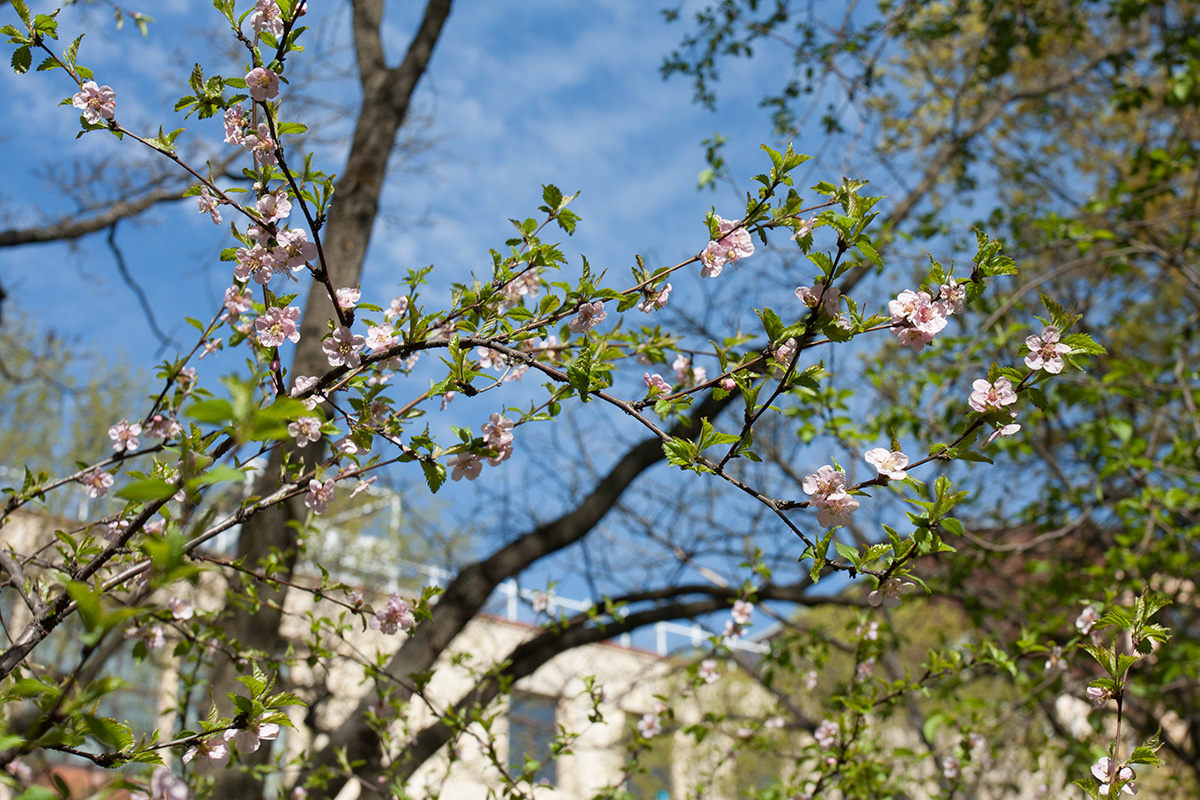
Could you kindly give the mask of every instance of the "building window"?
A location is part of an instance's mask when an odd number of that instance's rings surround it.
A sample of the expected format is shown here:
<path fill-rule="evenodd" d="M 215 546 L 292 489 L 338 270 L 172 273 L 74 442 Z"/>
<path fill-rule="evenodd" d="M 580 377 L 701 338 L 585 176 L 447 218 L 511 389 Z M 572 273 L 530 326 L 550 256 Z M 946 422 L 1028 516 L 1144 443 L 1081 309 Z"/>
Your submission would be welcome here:
<path fill-rule="evenodd" d="M 528 761 L 537 761 L 538 766 L 531 779 L 533 784 L 554 785 L 556 774 L 552 748 L 557 735 L 556 715 L 558 702 L 556 698 L 529 694 L 518 694 L 513 697 L 509 713 L 508 766 L 514 774 L 522 772 Z"/>

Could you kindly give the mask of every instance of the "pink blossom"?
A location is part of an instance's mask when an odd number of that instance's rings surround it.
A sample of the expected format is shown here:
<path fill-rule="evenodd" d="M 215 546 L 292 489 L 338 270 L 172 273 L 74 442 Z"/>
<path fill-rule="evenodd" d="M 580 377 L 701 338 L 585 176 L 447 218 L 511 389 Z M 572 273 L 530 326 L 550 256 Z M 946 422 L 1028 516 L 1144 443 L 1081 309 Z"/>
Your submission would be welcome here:
<path fill-rule="evenodd" d="M 482 461 L 477 454 L 466 452 L 457 454 L 449 459 L 448 464 L 452 468 L 451 477 L 453 481 L 460 481 L 464 476 L 469 480 L 475 480 L 479 475 L 482 468 Z"/>
<path fill-rule="evenodd" d="M 399 597 L 397 593 L 392 593 L 387 604 L 383 609 L 376 612 L 374 616 L 368 620 L 370 627 L 388 635 L 394 634 L 398 631 L 408 632 L 415 624 L 415 619 L 410 605 Z"/>
<path fill-rule="evenodd" d="M 855 681 L 864 681 L 871 677 L 876 661 L 874 657 L 868 657 L 856 665 L 855 676 Z"/>
<path fill-rule="evenodd" d="M 289 394 L 294 397 L 298 396 L 306 392 L 318 384 L 319 379 L 315 376 L 296 375 L 293 381 L 293 387 Z"/>
<path fill-rule="evenodd" d="M 547 611 L 551 603 L 551 597 L 545 592 L 537 591 L 532 594 L 531 607 L 534 612 L 539 614 Z"/>
<path fill-rule="evenodd" d="M 512 456 L 514 436 L 511 432 L 514 422 L 499 414 L 494 413 L 490 415 L 490 421 L 481 426 L 485 443 L 489 449 L 497 451 L 496 455 L 488 458 L 488 463 L 495 467 Z"/>
<path fill-rule="evenodd" d="M 717 662 L 713 659 L 706 659 L 701 662 L 698 672 L 698 676 L 707 684 L 713 684 L 719 679 L 720 674 L 717 668 Z"/>
<path fill-rule="evenodd" d="M 352 498 L 363 492 L 367 491 L 370 485 L 376 482 L 379 476 L 374 476 L 366 480 L 359 479 L 358 483 L 350 496 Z"/>
<path fill-rule="evenodd" d="M 288 229 L 278 233 L 276 237 L 277 246 L 272 254 L 277 264 L 281 262 L 294 271 L 301 269 L 309 262 L 318 258 L 319 253 L 316 244 L 308 241 L 306 232 L 302 229 Z"/>
<path fill-rule="evenodd" d="M 93 125 L 100 124 L 102 120 L 113 120 L 115 113 L 115 92 L 108 86 L 99 86 L 93 81 L 87 81 L 81 86 L 81 90 L 72 97 L 72 105 L 76 108 L 81 109 L 83 118 L 86 122 Z"/>
<path fill-rule="evenodd" d="M 259 123 L 255 132 L 244 136 L 240 143 L 246 150 L 252 154 L 257 162 L 266 165 L 274 165 L 278 163 L 275 153 L 277 146 L 270 134 L 269 126 L 265 123 Z"/>
<path fill-rule="evenodd" d="M 942 774 L 948 780 L 954 780 L 959 776 L 961 765 L 959 758 L 951 754 L 944 757 L 942 761 Z"/>
<path fill-rule="evenodd" d="M 795 230 L 790 238 L 795 241 L 799 242 L 803 238 L 811 233 L 813 227 L 818 219 L 815 214 L 807 220 L 801 220 L 801 224 Z"/>
<path fill-rule="evenodd" d="M 291 436 L 296 439 L 296 445 L 302 447 L 312 442 L 318 442 L 321 438 L 321 420 L 314 416 L 303 416 L 288 424 L 288 431 Z"/>
<path fill-rule="evenodd" d="M 219 338 L 204 340 L 202 344 L 204 349 L 198 356 L 200 360 L 201 360 L 219 350 L 223 339 Z"/>
<path fill-rule="evenodd" d="M 856 631 L 856 635 L 871 641 L 876 641 L 878 637 L 879 622 L 875 621 L 871 621 L 868 625 L 859 625 Z"/>
<path fill-rule="evenodd" d="M 384 316 L 385 320 L 390 322 L 393 318 L 403 316 L 407 313 L 409 302 L 409 298 L 405 296 L 394 297 L 390 302 L 389 308 L 384 311 Z"/>
<path fill-rule="evenodd" d="M 1016 423 L 1010 423 L 994 430 L 985 441 L 984 446 L 991 444 L 996 438 L 1004 436 L 1005 437 L 1013 435 L 1021 429 L 1021 425 Z M 1015 417 L 1015 412 L 1013 416 Z"/>
<path fill-rule="evenodd" d="M 390 323 L 385 322 L 379 325 L 369 325 L 367 329 L 367 335 L 365 339 L 366 346 L 374 353 L 380 352 L 395 344 L 394 338 L 395 334 L 393 327 Z"/>
<path fill-rule="evenodd" d="M 731 617 L 734 623 L 740 626 L 747 626 L 751 621 L 754 605 L 746 600 L 739 599 L 734 602 L 731 612 Z"/>
<path fill-rule="evenodd" d="M 1090 633 L 1094 625 L 1099 619 L 1100 615 L 1097 609 L 1094 605 L 1089 604 L 1082 611 L 1075 620 L 1075 625 L 1081 634 L 1086 634 Z"/>
<path fill-rule="evenodd" d="M 829 750 L 834 746 L 840 733 L 840 726 L 835 722 L 827 719 L 822 721 L 814 732 L 814 737 L 817 743 L 822 749 Z"/>
<path fill-rule="evenodd" d="M 245 754 L 256 752 L 259 748 L 261 742 L 273 740 L 277 737 L 280 731 L 279 725 L 275 723 L 256 723 L 249 724 L 241 730 L 230 729 L 225 731 L 223 735 L 226 742 L 233 742 L 240 753 Z"/>
<path fill-rule="evenodd" d="M 1051 374 L 1059 374 L 1066 365 L 1062 355 L 1072 353 L 1072 348 L 1060 342 L 1061 333 L 1056 327 L 1047 326 L 1043 328 L 1041 337 L 1035 336 L 1029 336 L 1026 340 L 1026 345 L 1030 351 L 1024 360 L 1027 367 L 1032 370 L 1044 370 Z"/>
<path fill-rule="evenodd" d="M 229 144 L 235 146 L 242 144 L 243 135 L 243 131 L 246 125 L 246 120 L 245 111 L 240 105 L 226 109 L 223 116 L 225 135 L 224 141 Z"/>
<path fill-rule="evenodd" d="M 949 278 L 946 283 L 941 286 L 939 298 L 944 305 L 947 314 L 959 314 L 964 310 L 966 298 L 966 290 L 954 278 Z"/>
<path fill-rule="evenodd" d="M 662 733 L 662 728 L 661 721 L 658 714 L 650 713 L 646 713 L 641 718 L 637 724 L 637 728 L 640 735 L 647 739 L 652 738 Z"/>
<path fill-rule="evenodd" d="M 265 32 L 269 33 L 277 39 L 282 35 L 284 27 L 281 11 L 276 0 L 257 0 L 254 11 L 249 18 L 250 25 L 256 33 L 261 34 Z"/>
<path fill-rule="evenodd" d="M 881 604 L 888 608 L 898 607 L 901 603 L 902 595 L 912 591 L 916 588 L 916 584 L 896 576 L 892 576 L 882 581 L 876 590 L 872 591 L 868 597 L 868 602 L 872 607 L 877 607 Z"/>
<path fill-rule="evenodd" d="M 138 435 L 143 431 L 140 423 L 131 423 L 123 419 L 108 429 L 108 434 L 113 443 L 113 450 L 117 452 L 136 450 L 139 445 Z"/>
<path fill-rule="evenodd" d="M 155 414 L 150 419 L 145 429 L 145 435 L 156 438 L 169 439 L 177 436 L 182 433 L 182 426 L 175 418 L 161 414 Z"/>
<path fill-rule="evenodd" d="M 842 526 L 849 524 L 852 513 L 860 507 L 859 501 L 850 494 L 843 492 L 837 492 L 827 496 L 823 500 L 814 502 L 818 507 L 817 522 L 824 527 Z"/>
<path fill-rule="evenodd" d="M 185 781 L 172 773 L 168 767 L 158 766 L 153 771 L 149 785 L 150 793 L 149 800 L 189 800 L 191 794 Z"/>
<path fill-rule="evenodd" d="M 250 248 L 238 248 L 235 252 L 235 258 L 237 265 L 234 271 L 234 278 L 239 281 L 247 281 L 252 278 L 258 283 L 264 285 L 269 282 L 276 268 L 277 262 L 270 252 L 263 246 L 257 244 Z"/>
<path fill-rule="evenodd" d="M 536 297 L 540 290 L 540 269 L 531 266 L 503 286 L 502 293 L 502 307 L 511 308 L 521 303 L 523 297 Z"/>
<path fill-rule="evenodd" d="M 636 306 L 638 310 L 647 313 L 663 308 L 667 305 L 672 286 L 670 283 L 666 283 L 658 290 L 651 289 L 644 292 L 645 296 Z"/>
<path fill-rule="evenodd" d="M 709 243 L 701 254 L 700 259 L 703 265 L 701 273 L 702 277 L 716 277 L 720 275 L 726 263 L 733 263 L 754 253 L 754 245 L 748 230 L 742 227 L 740 221 L 727 221 L 714 214 L 714 218 L 717 222 L 719 238 Z"/>
<path fill-rule="evenodd" d="M 1047 655 L 1047 660 L 1044 666 L 1044 671 L 1048 672 L 1054 669 L 1066 669 L 1067 665 L 1063 657 L 1063 651 L 1060 645 L 1054 645 Z"/>
<path fill-rule="evenodd" d="M 910 459 L 900 451 L 889 451 L 883 448 L 876 448 L 865 452 L 865 460 L 870 464 L 875 467 L 880 475 L 884 475 L 893 480 L 904 480 L 907 476 L 905 469 Z"/>
<path fill-rule="evenodd" d="M 197 199 L 199 208 L 199 213 L 209 213 L 214 224 L 221 224 L 222 217 L 218 207 L 220 202 L 219 198 L 215 198 L 210 194 L 207 186 L 201 186 L 200 194 Z"/>
<path fill-rule="evenodd" d="M 230 753 L 228 744 L 220 738 L 211 737 L 201 740 L 184 754 L 182 761 L 186 764 L 197 758 L 217 766 L 223 766 L 229 761 Z"/>
<path fill-rule="evenodd" d="M 570 320 L 568 327 L 571 332 L 580 333 L 592 330 L 607 317 L 602 300 L 584 304 L 579 307 L 577 316 Z"/>
<path fill-rule="evenodd" d="M 114 479 L 111 475 L 105 472 L 98 467 L 94 467 L 79 478 L 80 483 L 87 487 L 88 496 L 92 498 L 98 498 L 104 496 L 109 488 L 113 485 Z"/>
<path fill-rule="evenodd" d="M 1122 767 L 1119 763 L 1108 757 L 1101 757 L 1091 768 L 1091 773 L 1100 784 L 1098 793 L 1102 796 L 1108 796 L 1113 784 L 1119 781 L 1123 783 L 1120 791 L 1132 795 L 1137 795 L 1137 788 L 1132 782 L 1136 776 L 1133 769 L 1127 766 Z"/>
<path fill-rule="evenodd" d="M 315 479 L 311 479 L 304 501 L 305 506 L 313 510 L 315 514 L 321 514 L 326 511 L 329 503 L 334 497 L 334 479 L 328 479 L 323 483 Z"/>
<path fill-rule="evenodd" d="M 1113 695 L 1110 689 L 1094 686 L 1090 686 L 1085 689 L 1085 694 L 1089 702 L 1091 702 L 1094 709 L 1099 709 L 1103 707 Z"/>
<path fill-rule="evenodd" d="M 670 394 L 671 388 L 665 381 L 660 374 L 644 373 L 644 380 L 651 394 L 657 392 L 663 394 Z"/>
<path fill-rule="evenodd" d="M 143 643 L 147 651 L 153 651 L 162 648 L 166 643 L 166 632 L 162 625 L 156 625 L 148 627 L 138 626 L 126 631 L 125 637 L 135 639 Z"/>
<path fill-rule="evenodd" d="M 786 374 L 786 370 L 790 367 L 792 361 L 796 354 L 797 343 L 795 338 L 790 338 L 777 347 L 774 354 L 774 358 L 777 364 L 774 370 L 774 377 L 781 378 Z"/>
<path fill-rule="evenodd" d="M 258 67 L 251 70 L 245 77 L 246 85 L 252 99 L 260 103 L 278 96 L 280 83 L 279 76 L 272 71 L 263 67 Z"/>
<path fill-rule="evenodd" d="M 172 597 L 167 600 L 168 609 L 172 612 L 172 616 L 177 620 L 186 620 L 191 618 L 195 615 L 195 610 L 191 601 L 181 598 Z"/>
<path fill-rule="evenodd" d="M 779 716 L 771 716 L 766 719 L 763 724 L 764 728 L 769 730 L 774 729 L 781 729 L 785 727 L 785 721 L 783 717 Z"/>
<path fill-rule="evenodd" d="M 1017 401 L 1017 396 L 1010 380 L 1006 377 L 999 377 L 994 384 L 983 379 L 975 380 L 972 385 L 974 391 L 969 397 L 969 406 L 977 412 L 986 412 L 992 410 L 998 410 Z"/>
<path fill-rule="evenodd" d="M 360 351 L 365 345 L 365 336 L 354 334 L 345 326 L 340 326 L 324 342 L 322 346 L 329 364 L 334 367 L 344 365 L 351 368 L 359 366 L 361 358 Z"/>
<path fill-rule="evenodd" d="M 285 189 L 280 188 L 274 193 L 263 194 L 256 202 L 256 208 L 265 222 L 270 223 L 288 217 L 292 209 L 292 204 Z"/>
<path fill-rule="evenodd" d="M 336 290 L 335 295 L 338 307 L 344 310 L 349 310 L 354 308 L 361 297 L 361 292 L 358 288 L 352 287 L 341 287 Z"/>
<path fill-rule="evenodd" d="M 301 310 L 295 306 L 290 306 L 286 308 L 272 307 L 267 309 L 264 315 L 255 320 L 256 335 L 261 345 L 268 347 L 279 347 L 285 339 L 297 343 L 301 334 L 298 326 Z"/>
<path fill-rule="evenodd" d="M 721 380 L 720 385 L 723 390 L 732 392 L 738 387 L 733 377 L 727 376 Z"/>
<path fill-rule="evenodd" d="M 504 356 L 498 351 L 486 347 L 480 346 L 475 349 L 480 361 L 480 367 L 484 369 L 491 368 L 502 369 L 507 366 Z"/>
<path fill-rule="evenodd" d="M 241 313 L 249 310 L 252 306 L 253 300 L 251 294 L 247 289 L 237 286 L 230 286 L 225 291 L 223 303 L 226 313 L 226 318 L 231 321 L 236 319 Z"/>
<path fill-rule="evenodd" d="M 815 689 L 817 685 L 819 676 L 815 670 L 808 670 L 803 677 L 802 682 L 806 690 L 811 691 Z"/>
<path fill-rule="evenodd" d="M 826 318 L 834 318 L 838 316 L 840 309 L 840 290 L 836 287 L 819 283 L 814 287 L 799 286 L 794 293 L 809 309 L 821 306 L 820 316 Z"/>
<path fill-rule="evenodd" d="M 806 475 L 802 483 L 803 491 L 814 498 L 814 502 L 824 499 L 834 494 L 842 492 L 846 484 L 846 474 L 842 471 L 835 471 L 831 465 L 824 465 L 815 473 Z"/>

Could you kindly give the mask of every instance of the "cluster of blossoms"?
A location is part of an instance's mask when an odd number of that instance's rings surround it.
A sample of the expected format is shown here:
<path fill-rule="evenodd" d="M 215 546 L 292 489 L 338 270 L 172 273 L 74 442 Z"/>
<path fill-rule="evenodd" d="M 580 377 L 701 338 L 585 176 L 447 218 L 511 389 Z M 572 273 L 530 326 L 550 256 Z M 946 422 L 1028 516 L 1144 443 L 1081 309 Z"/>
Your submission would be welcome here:
<path fill-rule="evenodd" d="M 1100 784 L 1098 790 L 1100 796 L 1109 796 L 1113 784 L 1121 780 L 1121 792 L 1131 795 L 1136 795 L 1138 790 L 1133 780 L 1136 776 L 1133 769 L 1127 766 L 1122 767 L 1113 759 L 1109 757 L 1101 757 L 1091 768 L 1091 773 Z"/>
<path fill-rule="evenodd" d="M 1011 381 L 1006 377 L 999 377 L 994 383 L 981 379 L 974 381 L 972 385 L 973 391 L 969 397 L 968 402 L 971 408 L 980 413 L 986 413 L 999 410 L 1016 402 L 1017 395 Z M 984 443 L 989 444 L 999 436 L 1009 436 L 1020 430 L 1020 424 L 1014 422 L 1005 425 L 995 430 Z M 1011 411 L 1011 418 L 1015 419 L 1017 412 Z"/>
<path fill-rule="evenodd" d="M 693 367 L 691 358 L 680 353 L 673 362 L 672 367 L 675 372 L 675 381 L 689 388 L 707 382 L 707 376 L 705 367 Z"/>
<path fill-rule="evenodd" d="M 893 576 L 882 581 L 877 589 L 872 591 L 868 597 L 868 603 L 875 608 L 882 604 L 888 608 L 894 608 L 899 606 L 903 594 L 913 591 L 916 587 L 915 583 Z"/>
<path fill-rule="evenodd" d="M 524 297 L 534 298 L 540 293 L 540 270 L 535 267 L 529 267 L 503 286 L 501 305 L 507 309 L 519 305 Z"/>
<path fill-rule="evenodd" d="M 720 674 L 717 668 L 717 663 L 715 659 L 705 659 L 700 664 L 698 670 L 698 677 L 702 679 L 706 684 L 713 684 L 720 678 Z"/>
<path fill-rule="evenodd" d="M 892 328 L 895 332 L 901 345 L 909 346 L 918 351 L 931 342 L 936 334 L 946 327 L 948 316 L 962 311 L 965 301 L 965 290 L 952 278 L 942 285 L 937 300 L 925 291 L 915 292 L 908 289 L 900 293 L 895 300 L 889 301 L 889 312 L 892 316 Z"/>
<path fill-rule="evenodd" d="M 801 286 L 795 290 L 795 294 L 805 306 L 811 309 L 820 307 L 819 316 L 825 319 L 839 318 L 840 312 L 840 290 L 836 287 L 826 285 L 822 282 L 818 282 L 814 287 Z"/>
<path fill-rule="evenodd" d="M 372 629 L 378 630 L 387 635 L 391 635 L 401 631 L 408 632 L 415 624 L 415 619 L 410 604 L 400 598 L 398 594 L 392 593 L 386 605 L 383 609 L 376 611 L 374 616 L 369 619 L 369 624 Z"/>
<path fill-rule="evenodd" d="M 733 640 L 739 638 L 746 627 L 750 624 L 754 608 L 753 604 L 745 600 L 739 599 L 734 602 L 731 611 L 731 618 L 726 623 L 723 635 L 725 639 Z"/>
<path fill-rule="evenodd" d="M 836 743 L 840 733 L 840 727 L 838 723 L 827 719 L 824 719 L 814 732 L 814 737 L 817 743 L 822 749 L 827 750 L 832 749 Z"/>
<path fill-rule="evenodd" d="M 88 123 L 93 125 L 100 124 L 102 120 L 107 121 L 113 120 L 115 115 L 115 92 L 108 86 L 99 86 L 93 81 L 87 81 L 81 85 L 81 90 L 72 97 L 72 106 L 81 110 L 83 119 Z"/>
<path fill-rule="evenodd" d="M 515 423 L 498 413 L 492 413 L 488 422 L 480 426 L 484 436 L 484 443 L 487 449 L 495 451 L 496 455 L 487 457 L 488 463 L 495 467 L 512 456 L 514 438 L 512 432 Z M 447 463 L 452 468 L 451 479 L 457 481 L 465 477 L 469 480 L 473 480 L 481 474 L 483 458 L 476 453 L 464 452 L 452 457 Z"/>
<path fill-rule="evenodd" d="M 831 465 L 824 465 L 816 473 L 805 476 L 802 485 L 803 491 L 812 498 L 810 503 L 818 508 L 818 523 L 825 527 L 830 527 L 848 524 L 851 514 L 860 507 L 858 500 L 846 492 L 846 474 L 842 471 L 835 471 Z"/>
<path fill-rule="evenodd" d="M 647 313 L 663 308 L 667 305 L 672 286 L 670 283 L 666 283 L 659 289 L 648 289 L 643 291 L 644 297 L 635 307 L 640 311 Z"/>
<path fill-rule="evenodd" d="M 726 263 L 734 263 L 753 254 L 755 248 L 749 232 L 743 227 L 739 227 L 742 222 L 725 220 L 718 216 L 714 215 L 718 228 L 719 239 L 711 240 L 699 257 L 703 265 L 701 272 L 702 277 L 716 277 L 720 275 Z"/>
<path fill-rule="evenodd" d="M 512 432 L 515 423 L 497 412 L 490 415 L 489 421 L 481 426 L 481 430 L 484 435 L 485 445 L 491 450 L 496 451 L 496 455 L 488 458 L 488 463 L 493 466 L 497 466 L 504 461 L 509 459 L 512 455 L 514 438 Z"/>
<path fill-rule="evenodd" d="M 144 645 L 147 651 L 153 651 L 162 648 L 166 643 L 166 631 L 164 627 L 160 625 L 155 625 L 146 627 L 140 626 L 129 629 L 125 633 L 126 638 L 138 640 Z"/>

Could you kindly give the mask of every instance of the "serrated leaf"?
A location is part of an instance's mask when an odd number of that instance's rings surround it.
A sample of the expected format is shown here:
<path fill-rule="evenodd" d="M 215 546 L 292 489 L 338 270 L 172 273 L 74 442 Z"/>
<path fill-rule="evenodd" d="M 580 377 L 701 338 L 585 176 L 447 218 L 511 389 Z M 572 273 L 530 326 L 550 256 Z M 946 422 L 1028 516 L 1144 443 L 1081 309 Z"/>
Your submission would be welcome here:
<path fill-rule="evenodd" d="M 29 46 L 23 46 L 17 48 L 13 53 L 11 60 L 11 67 L 19 74 L 23 74 L 27 72 L 31 63 L 31 51 Z"/>
<path fill-rule="evenodd" d="M 440 462 L 421 461 L 420 463 L 425 480 L 431 492 L 436 493 L 445 482 L 447 476 L 445 467 Z"/>

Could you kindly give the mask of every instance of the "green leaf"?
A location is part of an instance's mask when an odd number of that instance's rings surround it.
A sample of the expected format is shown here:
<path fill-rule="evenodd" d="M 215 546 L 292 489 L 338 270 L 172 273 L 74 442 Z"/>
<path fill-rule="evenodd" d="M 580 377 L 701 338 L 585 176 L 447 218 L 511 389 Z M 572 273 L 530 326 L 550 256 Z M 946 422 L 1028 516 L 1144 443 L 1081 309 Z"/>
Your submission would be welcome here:
<path fill-rule="evenodd" d="M 440 462 L 420 461 L 421 466 L 425 480 L 431 492 L 436 493 L 445 482 L 447 476 L 446 469 Z"/>
<path fill-rule="evenodd" d="M 176 486 L 159 479 L 150 479 L 136 482 L 126 486 L 116 493 L 116 496 L 137 502 L 150 502 L 171 497 L 179 490 Z"/>
<path fill-rule="evenodd" d="M 27 72 L 31 63 L 31 51 L 29 46 L 23 46 L 17 48 L 13 53 L 11 60 L 11 66 L 17 73 L 22 74 Z"/>

